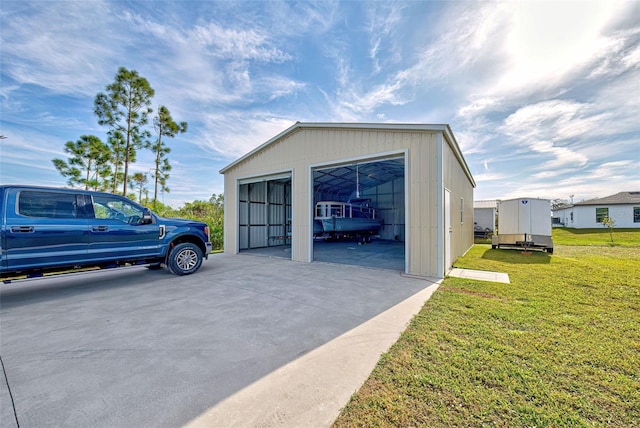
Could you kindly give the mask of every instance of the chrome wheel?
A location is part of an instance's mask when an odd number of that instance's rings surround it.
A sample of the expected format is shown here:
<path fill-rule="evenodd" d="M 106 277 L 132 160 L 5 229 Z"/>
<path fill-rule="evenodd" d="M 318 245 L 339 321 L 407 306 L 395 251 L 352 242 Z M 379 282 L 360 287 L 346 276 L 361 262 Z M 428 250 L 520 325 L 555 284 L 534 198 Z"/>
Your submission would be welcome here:
<path fill-rule="evenodd" d="M 192 269 L 197 265 L 198 259 L 198 254 L 192 249 L 186 249 L 178 253 L 176 257 L 176 264 L 181 270 L 188 271 Z"/>
<path fill-rule="evenodd" d="M 198 270 L 202 263 L 203 257 L 201 249 L 196 245 L 192 243 L 181 243 L 174 247 L 169 256 L 167 264 L 171 272 L 177 275 L 185 275 L 190 274 Z"/>

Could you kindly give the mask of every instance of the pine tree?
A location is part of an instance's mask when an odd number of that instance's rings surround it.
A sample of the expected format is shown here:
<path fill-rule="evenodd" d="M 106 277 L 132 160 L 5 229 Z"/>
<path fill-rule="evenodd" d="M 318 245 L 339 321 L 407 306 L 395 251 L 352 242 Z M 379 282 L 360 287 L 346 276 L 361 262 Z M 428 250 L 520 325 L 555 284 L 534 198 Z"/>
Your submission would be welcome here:
<path fill-rule="evenodd" d="M 98 137 L 91 135 L 83 135 L 76 142 L 68 141 L 65 145 L 64 151 L 71 156 L 67 161 L 57 158 L 52 160 L 54 166 L 63 176 L 68 178 L 68 184 L 71 186 L 82 185 L 86 190 L 91 189 L 95 190 L 105 188 L 106 178 L 110 173 L 109 161 L 110 159 L 110 152 L 109 147 L 102 142 Z"/>
<path fill-rule="evenodd" d="M 157 201 L 158 189 L 159 184 L 162 191 L 170 192 L 166 184 L 169 177 L 171 166 L 166 156 L 172 150 L 163 142 L 163 137 L 174 137 L 179 133 L 183 133 L 187 131 L 187 123 L 183 121 L 178 124 L 173 120 L 167 107 L 161 105 L 158 110 L 158 114 L 154 119 L 154 128 L 158 136 L 156 141 L 150 146 L 155 155 L 155 166 L 154 177 L 155 181 L 154 188 L 154 205 Z"/>
<path fill-rule="evenodd" d="M 137 71 L 121 67 L 118 71 L 114 82 L 106 87 L 107 92 L 98 94 L 94 101 L 94 112 L 98 118 L 98 124 L 109 126 L 110 132 L 115 136 L 117 132 L 121 133 L 124 139 L 123 162 L 124 167 L 123 178 L 123 195 L 127 194 L 129 164 L 135 162 L 135 155 L 137 150 L 145 146 L 146 140 L 151 134 L 142 127 L 148 123 L 148 116 L 153 111 L 150 107 L 152 98 L 155 92 L 147 80 L 139 75 Z M 118 169 L 116 166 L 114 173 L 114 193 L 118 180 Z"/>

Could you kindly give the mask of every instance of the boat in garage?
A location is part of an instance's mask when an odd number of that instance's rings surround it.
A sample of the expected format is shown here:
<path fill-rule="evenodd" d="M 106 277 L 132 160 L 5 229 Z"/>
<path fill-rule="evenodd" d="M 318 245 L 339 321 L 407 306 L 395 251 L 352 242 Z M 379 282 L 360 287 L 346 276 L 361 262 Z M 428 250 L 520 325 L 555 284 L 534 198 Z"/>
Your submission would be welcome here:
<path fill-rule="evenodd" d="M 321 201 L 316 203 L 314 221 L 314 234 L 323 234 L 327 237 L 355 237 L 367 235 L 371 235 L 377 233 L 382 226 L 381 220 L 376 217 L 376 212 L 374 208 L 370 206 L 370 199 L 364 199 L 360 198 L 351 200 L 347 202 L 331 201 Z"/>

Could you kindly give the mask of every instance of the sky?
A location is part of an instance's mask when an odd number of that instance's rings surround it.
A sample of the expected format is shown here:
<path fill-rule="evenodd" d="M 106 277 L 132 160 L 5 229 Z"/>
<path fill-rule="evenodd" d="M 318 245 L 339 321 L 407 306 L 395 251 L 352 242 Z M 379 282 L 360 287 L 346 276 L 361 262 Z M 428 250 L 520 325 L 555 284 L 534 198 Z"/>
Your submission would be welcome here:
<path fill-rule="evenodd" d="M 153 109 L 166 105 L 175 121 L 188 121 L 188 132 L 168 140 L 172 170 L 162 201 L 175 207 L 223 193 L 223 177 L 218 170 L 300 121 L 450 124 L 475 181 L 474 200 L 534 197 L 577 201 L 640 189 L 640 1 L 520 1 L 516 2 L 416 1 L 298 1 L 19 1 L 3 0 L 0 9 L 0 136 L 0 184 L 67 185 L 52 163 L 53 158 L 65 159 L 64 144 L 92 134 L 105 141 L 108 129 L 99 125 L 93 111 L 95 96 L 113 82 L 120 66 L 138 72 L 154 88 Z M 140 152 L 131 171 L 147 173 L 154 167 L 151 151 Z"/>

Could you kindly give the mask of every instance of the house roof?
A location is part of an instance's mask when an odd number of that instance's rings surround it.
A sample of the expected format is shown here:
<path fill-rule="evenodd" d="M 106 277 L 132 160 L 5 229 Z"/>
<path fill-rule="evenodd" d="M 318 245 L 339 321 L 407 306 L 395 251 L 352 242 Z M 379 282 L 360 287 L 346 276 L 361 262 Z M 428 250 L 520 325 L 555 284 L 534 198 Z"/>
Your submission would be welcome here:
<path fill-rule="evenodd" d="M 300 129 L 328 128 L 339 129 L 361 129 L 365 130 L 374 129 L 388 130 L 411 131 L 438 131 L 442 132 L 467 176 L 474 187 L 476 186 L 475 181 L 461 152 L 458 144 L 448 124 L 417 124 L 395 123 L 342 123 L 320 122 L 296 122 L 295 124 L 267 141 L 220 170 L 219 172 L 223 174 L 246 159 L 260 152 L 273 143 L 292 133 L 296 132 Z"/>
<path fill-rule="evenodd" d="M 574 206 L 597 205 L 610 205 L 633 204 L 640 204 L 640 191 L 628 191 L 626 192 L 619 192 L 619 193 L 601 198 L 597 198 L 579 202 L 574 204 Z"/>

